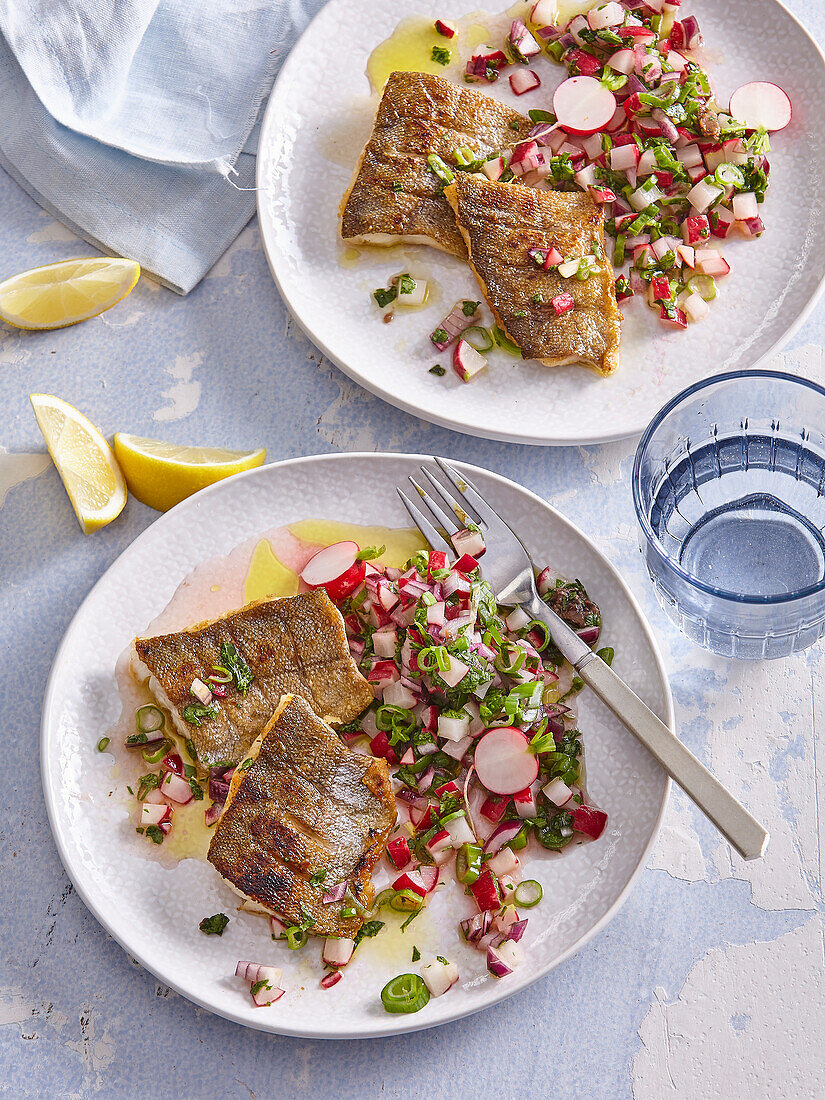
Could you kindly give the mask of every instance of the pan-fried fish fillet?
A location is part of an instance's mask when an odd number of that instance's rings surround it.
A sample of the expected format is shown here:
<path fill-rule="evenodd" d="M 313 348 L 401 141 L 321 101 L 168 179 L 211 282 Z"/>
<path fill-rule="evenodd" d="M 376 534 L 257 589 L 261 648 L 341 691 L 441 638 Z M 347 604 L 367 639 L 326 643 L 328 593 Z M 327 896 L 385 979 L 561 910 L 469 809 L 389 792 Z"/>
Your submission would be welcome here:
<path fill-rule="evenodd" d="M 310 709 L 302 698 L 286 696 L 250 753 L 251 764 L 235 771 L 225 807 L 210 843 L 208 858 L 225 880 L 253 905 L 296 925 L 310 917 L 314 922 L 307 930 L 316 935 L 352 937 L 362 925 L 363 917 L 341 918 L 346 902 L 323 904 L 324 892 L 347 880 L 355 898 L 368 910 L 374 898 L 371 874 L 383 852 L 397 816 L 386 762 L 350 750 Z M 325 871 L 322 885 L 311 884 L 310 877 Z"/>
<path fill-rule="evenodd" d="M 394 72 L 388 79 L 377 114 L 373 133 L 362 155 L 354 180 L 341 203 L 342 237 L 350 241 L 388 245 L 404 241 L 429 244 L 466 259 L 467 252 L 443 193 L 443 185 L 427 164 L 427 156 L 434 152 L 449 166 L 455 165 L 454 151 L 458 147 L 469 147 L 478 158 L 489 156 L 527 136 L 533 126 L 530 121 L 504 105 L 476 91 L 454 85 L 445 79 L 420 73 Z"/>
<path fill-rule="evenodd" d="M 535 190 L 518 184 L 500 184 L 461 173 L 445 192 L 467 246 L 470 263 L 496 320 L 527 358 L 536 359 L 549 366 L 578 362 L 591 366 L 606 376 L 618 368 L 622 318 L 616 302 L 612 264 L 606 258 L 603 211 L 587 195 Z M 583 281 L 540 269 L 529 255 L 529 249 L 555 246 L 564 258 L 597 256 L 596 271 Z M 559 316 L 549 302 L 564 292 L 572 296 L 575 308 Z"/>
<path fill-rule="evenodd" d="M 192 738 L 202 765 L 240 761 L 277 708 L 282 695 L 291 694 L 304 698 L 319 716 L 345 723 L 357 717 L 373 699 L 372 690 L 351 658 L 341 615 L 326 593 L 322 589 L 287 598 L 256 602 L 211 622 L 203 622 L 177 634 L 135 639 L 132 666 L 137 678 L 147 681 L 159 703 L 170 710 L 176 727 L 183 736 Z M 206 681 L 214 665 L 221 665 L 221 646 L 226 643 L 234 645 L 255 678 L 244 695 L 230 684 L 227 698 L 213 700 L 217 714 L 201 718 L 198 726 L 183 719 L 183 709 L 198 702 L 190 692 L 194 678 Z"/>

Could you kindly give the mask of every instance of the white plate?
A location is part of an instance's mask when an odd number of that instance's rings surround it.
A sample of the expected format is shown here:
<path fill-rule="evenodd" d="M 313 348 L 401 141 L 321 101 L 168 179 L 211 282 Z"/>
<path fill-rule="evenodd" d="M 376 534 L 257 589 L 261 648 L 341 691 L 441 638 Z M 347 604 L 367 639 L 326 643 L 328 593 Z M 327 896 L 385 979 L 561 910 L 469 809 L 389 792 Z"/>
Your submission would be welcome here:
<path fill-rule="evenodd" d="M 821 137 L 821 105 L 825 98 L 825 60 L 816 44 L 777 0 L 732 0 L 720 5 L 698 0 L 689 9 L 697 12 L 707 45 L 711 75 L 721 104 L 741 84 L 754 79 L 774 80 L 788 91 L 795 111 L 791 126 L 773 138 L 771 188 L 763 211 L 768 231 L 756 242 L 739 239 L 723 245 L 733 269 L 707 319 L 683 332 L 667 332 L 650 309 L 637 300 L 626 304 L 621 369 L 608 381 L 583 367 L 546 368 L 496 355 L 487 371 L 469 384 L 427 373 L 434 361 L 449 365 L 448 356 L 436 354 L 427 337 L 457 298 L 481 296 L 468 268 L 456 259 L 424 247 L 367 249 L 354 267 L 343 266 L 337 209 L 372 125 L 376 101 L 370 100 L 365 65 L 371 50 L 391 34 L 401 16 L 413 12 L 450 19 L 474 10 L 467 0 L 420 0 L 404 11 L 395 0 L 330 0 L 297 43 L 281 72 L 265 116 L 258 157 L 259 214 L 265 248 L 276 283 L 299 325 L 330 360 L 361 385 L 402 409 L 439 424 L 474 435 L 535 445 L 596 443 L 640 433 L 658 409 L 683 388 L 712 373 L 753 366 L 792 334 L 811 308 L 825 276 L 825 236 L 821 232 L 825 147 Z M 437 281 L 440 299 L 424 310 L 383 325 L 370 293 L 394 274 L 410 268 Z M 544 87 L 516 100 L 505 77 L 485 91 L 522 109 L 551 106 L 552 91 L 565 73 L 562 67 L 542 58 L 537 63 Z"/>
<path fill-rule="evenodd" d="M 377 1036 L 429 1027 L 476 1011 L 523 989 L 575 951 L 615 914 L 650 852 L 669 786 L 664 772 L 593 696 L 581 699 L 580 726 L 585 731 L 588 784 L 595 801 L 610 813 L 604 838 L 558 856 L 546 853 L 530 858 L 526 876 L 544 880 L 546 898 L 529 916 L 526 963 L 506 981 L 488 977 L 482 956 L 459 940 L 457 921 L 474 909 L 456 887 L 433 894 L 433 915 L 411 926 L 401 955 L 387 955 L 380 936 L 361 945 L 342 982 L 327 992 L 318 987 L 321 971 L 317 941 L 298 954 L 270 941 L 262 918 L 235 912 L 236 899 L 209 864 L 189 858 L 168 871 L 146 853 L 112 773 L 112 758 L 94 747 L 121 713 L 114 675 L 116 659 L 162 610 L 195 567 L 276 526 L 312 517 L 368 524 L 406 524 L 394 488 L 421 458 L 398 455 L 352 454 L 299 459 L 257 469 L 203 491 L 157 521 L 125 551 L 93 589 L 77 613 L 56 656 L 45 697 L 41 744 L 43 780 L 50 821 L 63 863 L 81 897 L 102 924 L 133 957 L 165 983 L 201 1006 L 242 1024 L 277 1033 L 319 1037 Z M 524 533 L 537 562 L 551 561 L 560 572 L 582 578 L 604 613 L 606 643 L 616 648 L 616 668 L 659 715 L 672 722 L 672 704 L 661 658 L 640 609 L 612 566 L 569 522 L 532 493 L 497 475 L 466 467 L 492 501 Z M 427 955 L 446 954 L 460 963 L 461 983 L 416 1015 L 389 1016 L 382 1010 L 379 993 L 390 976 L 409 970 L 413 942 Z M 272 1008 L 255 1009 L 244 985 L 233 977 L 238 958 L 283 965 L 287 995 Z M 198 920 L 221 910 L 233 917 L 222 938 L 200 934 Z"/>

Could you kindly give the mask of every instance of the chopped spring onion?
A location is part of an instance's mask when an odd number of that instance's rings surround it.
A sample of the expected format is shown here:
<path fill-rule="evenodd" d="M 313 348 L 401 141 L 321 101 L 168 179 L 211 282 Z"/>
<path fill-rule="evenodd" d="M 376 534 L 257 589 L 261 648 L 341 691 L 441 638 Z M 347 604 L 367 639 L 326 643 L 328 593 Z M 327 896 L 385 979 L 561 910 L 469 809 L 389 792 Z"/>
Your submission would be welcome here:
<path fill-rule="evenodd" d="M 424 981 L 418 974 L 404 974 L 391 979 L 382 990 L 381 998 L 384 1009 L 389 1013 L 397 1014 L 417 1012 L 426 1006 L 430 998 L 429 991 Z"/>
<path fill-rule="evenodd" d="M 142 750 L 142 757 L 147 763 L 154 764 L 159 762 L 164 758 L 167 753 L 173 746 L 171 740 L 164 740 L 155 747 L 151 749 L 146 749 Z"/>
<path fill-rule="evenodd" d="M 139 732 L 144 733 L 156 732 L 164 727 L 164 715 L 160 708 L 153 704 L 147 704 L 137 709 L 136 714 L 136 726 Z"/>
<path fill-rule="evenodd" d="M 494 326 L 491 330 L 491 335 L 496 346 L 511 355 L 522 358 L 522 352 L 520 348 L 507 337 L 506 333 L 498 326 Z"/>
<path fill-rule="evenodd" d="M 106 749 L 110 742 L 110 738 L 104 737 L 98 741 L 97 746 L 97 751 L 102 752 Z"/>
<path fill-rule="evenodd" d="M 532 619 L 527 625 L 526 629 L 528 633 L 535 631 L 541 632 L 541 644 L 534 647 L 540 651 L 547 647 L 551 639 L 549 630 L 545 623 L 536 619 Z"/>
<path fill-rule="evenodd" d="M 690 291 L 697 294 L 706 301 L 710 301 L 716 298 L 717 294 L 717 290 L 715 282 L 711 276 L 701 275 L 696 275 L 688 280 L 687 287 Z"/>
<path fill-rule="evenodd" d="M 476 881 L 481 873 L 482 867 L 481 862 L 482 850 L 480 846 L 464 843 L 457 853 L 455 866 L 457 879 L 464 885 L 469 885 Z"/>
<path fill-rule="evenodd" d="M 535 880 L 524 880 L 516 886 L 514 893 L 514 900 L 519 907 L 526 908 L 531 908 L 537 905 L 543 899 L 543 889 L 540 883 Z"/>
<path fill-rule="evenodd" d="M 462 338 L 473 348 L 480 353 L 484 353 L 490 350 L 494 347 L 494 342 L 488 330 L 480 326 L 473 326 L 464 331 Z"/>
<path fill-rule="evenodd" d="M 288 947 L 292 950 L 297 950 L 303 948 L 308 941 L 308 934 L 306 930 L 296 926 L 286 928 L 286 936 Z"/>
<path fill-rule="evenodd" d="M 233 682 L 233 676 L 229 669 L 219 665 L 212 665 L 213 673 L 207 677 L 208 681 L 218 684 L 227 684 Z"/>
<path fill-rule="evenodd" d="M 421 909 L 424 903 L 422 897 L 414 891 L 409 889 L 405 889 L 397 891 L 393 891 L 393 895 L 390 901 L 390 906 L 394 911 L 403 912 L 412 910 L 417 912 Z"/>

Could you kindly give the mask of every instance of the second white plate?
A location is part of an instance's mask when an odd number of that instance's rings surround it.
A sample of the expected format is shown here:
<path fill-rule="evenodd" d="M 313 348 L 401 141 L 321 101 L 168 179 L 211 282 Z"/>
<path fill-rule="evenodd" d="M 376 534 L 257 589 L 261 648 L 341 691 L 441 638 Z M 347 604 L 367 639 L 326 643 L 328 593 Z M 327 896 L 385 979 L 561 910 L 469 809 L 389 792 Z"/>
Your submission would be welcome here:
<path fill-rule="evenodd" d="M 583 367 L 550 368 L 497 355 L 485 373 L 466 385 L 449 371 L 443 379 L 427 373 L 434 362 L 450 363 L 447 356 L 436 354 L 427 336 L 459 297 L 479 298 L 476 281 L 461 261 L 422 246 L 367 250 L 352 264 L 338 236 L 338 206 L 372 126 L 377 99 L 371 98 L 365 71 L 370 51 L 389 36 L 402 16 L 414 13 L 455 19 L 473 10 L 466 0 L 421 0 L 403 12 L 395 0 L 330 0 L 297 43 L 279 75 L 263 124 L 258 157 L 259 214 L 265 247 L 276 283 L 299 325 L 328 358 L 362 386 L 402 409 L 446 427 L 489 438 L 536 444 L 585 444 L 639 434 L 662 404 L 683 388 L 710 374 L 755 365 L 789 336 L 810 310 L 825 276 L 825 237 L 819 230 L 822 216 L 821 181 L 825 176 L 825 145 L 820 139 L 820 105 L 825 99 L 825 58 L 808 34 L 778 0 L 731 0 L 723 5 L 691 4 L 704 33 L 711 76 L 721 104 L 738 85 L 754 79 L 774 80 L 788 92 L 795 110 L 791 126 L 773 139 L 771 187 L 763 212 L 768 231 L 757 242 L 725 241 L 724 251 L 734 268 L 708 318 L 685 332 L 668 332 L 641 301 L 626 304 L 621 370 L 607 381 Z M 383 325 L 371 294 L 397 272 L 411 268 L 437 284 L 436 300 L 423 310 Z M 549 106 L 564 69 L 540 58 L 543 88 L 516 101 L 505 78 L 484 91 L 523 110 Z M 476 23 L 492 22 L 480 14 Z"/>

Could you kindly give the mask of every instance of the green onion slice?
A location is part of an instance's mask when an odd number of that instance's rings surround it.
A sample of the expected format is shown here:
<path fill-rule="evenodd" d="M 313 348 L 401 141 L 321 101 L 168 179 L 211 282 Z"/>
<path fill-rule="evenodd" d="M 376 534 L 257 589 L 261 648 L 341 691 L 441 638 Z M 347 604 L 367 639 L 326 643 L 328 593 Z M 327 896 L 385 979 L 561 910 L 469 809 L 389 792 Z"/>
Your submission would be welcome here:
<path fill-rule="evenodd" d="M 472 347 L 480 353 L 484 353 L 490 350 L 494 347 L 494 342 L 490 333 L 487 329 L 480 326 L 472 326 L 464 331 L 462 338 Z"/>
<path fill-rule="evenodd" d="M 164 715 L 160 708 L 153 704 L 148 704 L 138 708 L 136 712 L 136 726 L 139 732 L 144 733 L 156 732 L 164 727 Z"/>
<path fill-rule="evenodd" d="M 514 892 L 514 899 L 517 905 L 523 908 L 531 908 L 539 904 L 543 897 L 543 889 L 540 883 L 535 880 L 525 880 L 518 884 Z"/>
<path fill-rule="evenodd" d="M 419 911 L 423 906 L 424 902 L 422 897 L 415 891 L 408 889 L 397 891 L 393 891 L 393 896 L 390 901 L 390 907 L 396 912 Z"/>
<path fill-rule="evenodd" d="M 163 740 L 154 747 L 142 750 L 142 757 L 147 763 L 154 764 L 160 762 L 164 757 L 172 748 L 172 742 L 169 740 Z"/>
<path fill-rule="evenodd" d="M 706 301 L 712 301 L 717 295 L 717 290 L 715 282 L 712 277 L 704 275 L 697 275 L 690 278 L 686 284 L 689 290 L 698 294 Z"/>
<path fill-rule="evenodd" d="M 218 684 L 227 684 L 233 682 L 233 675 L 228 669 L 220 665 L 212 665 L 213 673 L 207 677 L 207 681 Z"/>
<path fill-rule="evenodd" d="M 286 936 L 288 947 L 292 950 L 297 950 L 304 947 L 308 941 L 308 934 L 306 930 L 299 927 L 288 927 L 286 930 Z"/>
<path fill-rule="evenodd" d="M 476 881 L 481 873 L 481 864 L 482 850 L 480 846 L 466 843 L 458 851 L 456 858 L 456 874 L 460 882 L 465 885 L 470 885 Z"/>
<path fill-rule="evenodd" d="M 492 337 L 496 345 L 509 354 L 521 358 L 522 352 L 520 348 L 508 338 L 504 331 L 498 326 L 494 326 L 491 330 Z"/>
<path fill-rule="evenodd" d="M 402 974 L 390 980 L 382 989 L 381 998 L 384 1009 L 389 1013 L 397 1014 L 417 1012 L 426 1006 L 430 999 L 430 995 L 424 980 L 417 974 Z"/>

